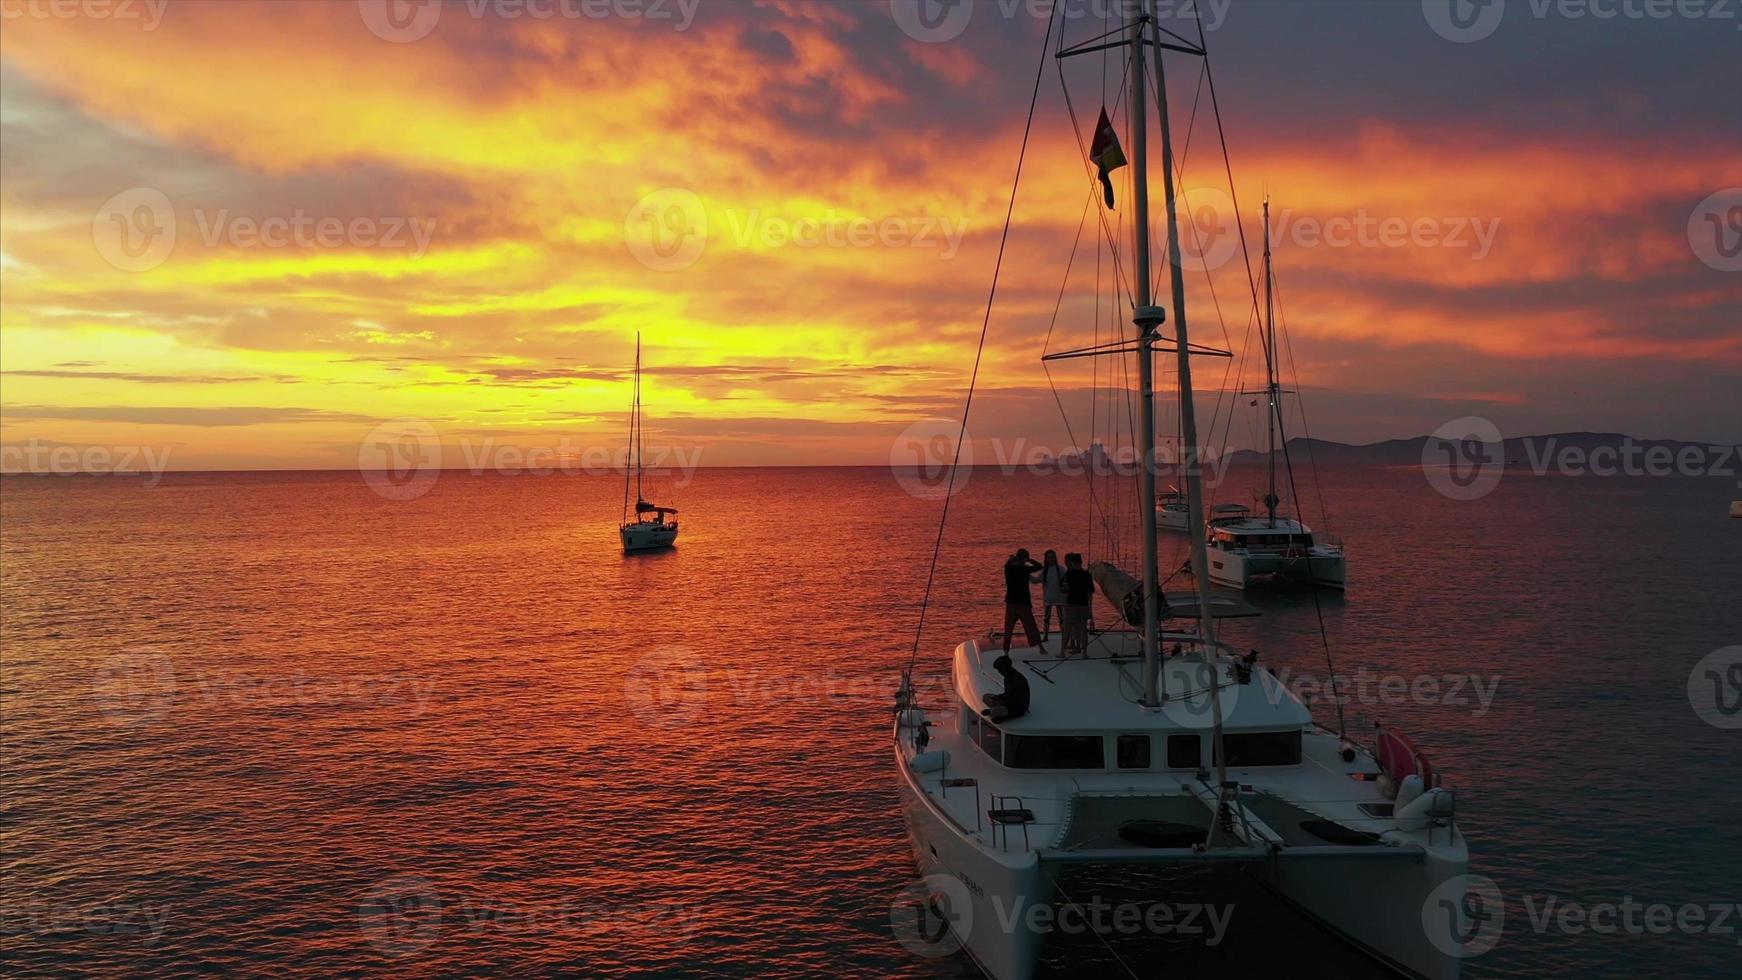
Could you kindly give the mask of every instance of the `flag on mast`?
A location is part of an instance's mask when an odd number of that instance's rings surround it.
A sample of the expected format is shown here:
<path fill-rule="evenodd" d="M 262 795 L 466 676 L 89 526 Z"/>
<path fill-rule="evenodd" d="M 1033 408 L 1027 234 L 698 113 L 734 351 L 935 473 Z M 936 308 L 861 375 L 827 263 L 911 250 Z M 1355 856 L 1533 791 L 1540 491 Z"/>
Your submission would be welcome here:
<path fill-rule="evenodd" d="M 1110 177 L 1111 171 L 1124 167 L 1128 163 L 1105 107 L 1102 107 L 1090 150 L 1090 160 L 1098 167 L 1098 176 L 1103 188 L 1106 206 L 1111 210 L 1115 206 L 1113 186 Z"/>

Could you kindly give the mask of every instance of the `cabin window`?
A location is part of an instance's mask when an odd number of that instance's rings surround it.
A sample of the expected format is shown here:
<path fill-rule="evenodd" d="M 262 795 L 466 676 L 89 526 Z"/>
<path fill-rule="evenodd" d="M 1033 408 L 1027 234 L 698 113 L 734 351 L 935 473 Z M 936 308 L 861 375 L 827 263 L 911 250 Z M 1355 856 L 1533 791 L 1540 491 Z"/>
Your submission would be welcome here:
<path fill-rule="evenodd" d="M 1224 735 L 1223 742 L 1227 755 L 1227 765 L 1233 767 L 1282 766 L 1299 764 L 1302 756 L 1301 732 L 1296 730 L 1281 732 L 1267 732 L 1232 734 Z"/>
<path fill-rule="evenodd" d="M 986 720 L 981 720 L 978 730 L 978 741 L 982 750 L 995 762 L 1002 762 L 1003 757 L 1002 748 L 1002 732 L 996 725 Z"/>
<path fill-rule="evenodd" d="M 1198 769 L 1201 765 L 1201 742 L 1199 734 L 1173 734 L 1168 737 L 1167 746 L 1167 766 L 1171 769 Z"/>
<path fill-rule="evenodd" d="M 1013 768 L 1040 769 L 1105 769 L 1103 738 L 1098 735 L 1042 736 L 1012 734 L 1008 737 L 1009 747 L 1006 764 Z"/>
<path fill-rule="evenodd" d="M 1151 763 L 1150 737 L 1146 734 L 1122 734 L 1117 737 L 1116 754 L 1118 769 L 1148 769 Z"/>

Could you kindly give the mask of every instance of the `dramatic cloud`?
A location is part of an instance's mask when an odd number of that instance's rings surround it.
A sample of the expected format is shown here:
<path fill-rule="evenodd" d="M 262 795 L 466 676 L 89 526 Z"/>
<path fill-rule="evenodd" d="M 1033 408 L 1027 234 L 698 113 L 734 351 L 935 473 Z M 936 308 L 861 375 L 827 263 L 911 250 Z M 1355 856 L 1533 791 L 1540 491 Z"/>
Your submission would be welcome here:
<path fill-rule="evenodd" d="M 639 334 L 651 435 L 710 448 L 709 463 L 880 462 L 909 421 L 957 413 L 974 355 L 1047 22 L 1028 4 L 979 3 L 961 35 L 927 44 L 885 2 L 667 2 L 656 5 L 446 3 L 404 23 L 379 17 L 381 4 L 282 2 L 138 4 L 133 19 L 91 6 L 11 5 L 0 38 L 0 410 L 10 439 L 177 445 L 175 465 L 348 466 L 380 419 L 425 418 L 444 432 L 617 442 Z M 1214 267 L 1188 275 L 1195 339 L 1242 356 L 1205 365 L 1206 403 L 1260 371 L 1245 253 L 1257 251 L 1259 202 L 1271 196 L 1284 323 L 1315 435 L 1356 441 L 1417 435 L 1456 415 L 1488 414 L 1514 434 L 1571 427 L 1733 441 L 1741 414 L 1742 284 L 1699 246 L 1702 201 L 1742 183 L 1742 78 L 1730 28 L 1705 21 L 1511 16 L 1491 38 L 1463 45 L 1437 35 L 1416 3 L 1202 3 L 1228 149 L 1224 156 L 1201 63 L 1170 55 L 1166 68 L 1187 203 L 1186 247 Z M 984 359 L 978 432 L 1063 444 L 1100 435 L 1113 365 L 1076 360 L 1042 368 L 1039 354 L 1117 336 L 1130 289 L 1129 205 L 1101 216 L 1079 142 L 1103 103 L 1121 117 L 1118 62 L 1095 54 L 1055 68 L 1048 56 Z M 1060 24 L 1070 42 L 1102 32 L 1105 3 L 1065 2 Z M 1229 405 L 1217 438 L 1248 442 Z M 1195 39 L 1198 25 L 1174 17 L 1167 26 Z"/>

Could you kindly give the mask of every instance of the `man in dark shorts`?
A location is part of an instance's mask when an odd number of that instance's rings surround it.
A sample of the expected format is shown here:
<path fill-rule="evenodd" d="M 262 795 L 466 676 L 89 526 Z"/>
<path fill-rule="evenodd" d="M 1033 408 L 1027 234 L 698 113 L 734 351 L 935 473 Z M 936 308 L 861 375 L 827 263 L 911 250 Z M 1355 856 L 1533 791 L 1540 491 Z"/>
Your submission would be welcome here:
<path fill-rule="evenodd" d="M 1031 588 L 1032 577 L 1042 569 L 1042 565 L 1032 559 L 1026 549 L 1019 549 L 1005 562 L 1004 575 L 1006 588 L 1003 650 L 1006 654 L 1011 650 L 1013 628 L 1019 623 L 1023 626 L 1030 648 L 1042 644 L 1039 630 L 1033 614 Z"/>

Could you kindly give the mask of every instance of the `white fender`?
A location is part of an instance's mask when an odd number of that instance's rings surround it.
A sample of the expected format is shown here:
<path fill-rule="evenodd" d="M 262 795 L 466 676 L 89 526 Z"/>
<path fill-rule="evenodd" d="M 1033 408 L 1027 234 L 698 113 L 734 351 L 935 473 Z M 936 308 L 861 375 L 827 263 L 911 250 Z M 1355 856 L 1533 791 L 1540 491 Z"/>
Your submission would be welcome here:
<path fill-rule="evenodd" d="M 1418 832 L 1426 830 L 1435 818 L 1443 819 L 1452 816 L 1456 797 L 1449 789 L 1435 788 L 1424 791 L 1408 805 L 1398 809 L 1396 815 L 1399 829 L 1408 832 Z"/>
<path fill-rule="evenodd" d="M 1421 795 L 1424 789 L 1422 777 L 1418 774 L 1412 774 L 1405 777 L 1399 785 L 1395 799 L 1395 811 L 1401 811 L 1405 809 Z"/>

